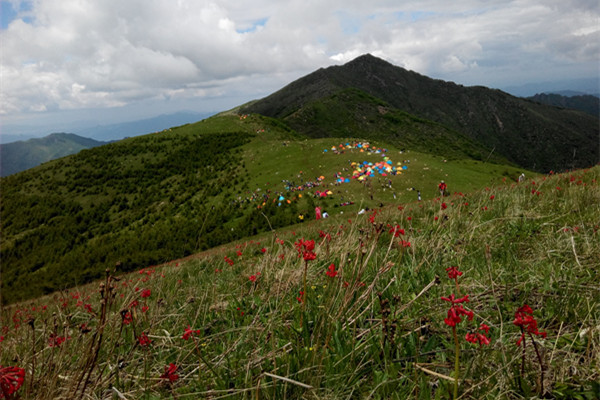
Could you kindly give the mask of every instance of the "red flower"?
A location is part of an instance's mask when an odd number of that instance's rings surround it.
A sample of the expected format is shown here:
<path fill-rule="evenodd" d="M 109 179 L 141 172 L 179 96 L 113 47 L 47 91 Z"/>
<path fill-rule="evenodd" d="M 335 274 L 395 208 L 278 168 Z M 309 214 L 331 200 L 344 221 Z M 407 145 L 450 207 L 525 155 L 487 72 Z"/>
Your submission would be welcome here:
<path fill-rule="evenodd" d="M 145 347 L 149 346 L 151 343 L 151 339 L 147 337 L 147 336 L 143 331 L 138 338 L 138 344 L 139 342 L 140 346 Z"/>
<path fill-rule="evenodd" d="M 453 327 L 462 321 L 461 316 L 467 316 L 469 321 L 473 319 L 474 313 L 470 311 L 465 310 L 462 305 L 457 305 L 452 307 L 448 310 L 447 317 L 443 320 L 447 325 Z"/>
<path fill-rule="evenodd" d="M 411 242 L 402 240 L 401 243 L 401 244 L 404 248 L 411 247 Z"/>
<path fill-rule="evenodd" d="M 90 304 L 85 304 L 84 307 L 89 313 L 94 313 L 92 308 Z"/>
<path fill-rule="evenodd" d="M 489 199 L 492 200 L 494 200 L 495 196 L 493 195 L 491 195 Z"/>
<path fill-rule="evenodd" d="M 514 325 L 518 326 L 522 329 L 522 333 L 521 338 L 517 341 L 516 345 L 519 346 L 524 338 L 525 332 L 534 335 L 540 336 L 544 338 L 547 336 L 546 332 L 539 332 L 537 322 L 533 316 L 533 310 L 526 304 L 519 308 L 515 313 L 515 319 L 513 322 Z"/>
<path fill-rule="evenodd" d="M 489 331 L 490 327 L 483 323 L 482 323 L 478 329 L 478 330 L 482 330 L 485 331 L 485 334 L 479 333 L 467 333 L 465 337 L 467 341 L 475 344 L 479 344 L 480 346 L 484 345 L 488 345 L 490 344 L 490 340 L 488 337 L 484 336 L 489 333 Z"/>
<path fill-rule="evenodd" d="M 489 345 L 490 343 L 490 339 L 483 334 L 477 333 L 467 333 L 465 336 L 465 340 L 472 343 L 476 344 L 480 344 L 480 346 L 485 345 Z"/>
<path fill-rule="evenodd" d="M 397 225 L 394 227 L 390 228 L 389 233 L 394 235 L 394 237 L 398 237 L 405 234 L 405 230 L 399 227 L 401 226 Z"/>
<path fill-rule="evenodd" d="M 182 339 L 187 340 L 195 333 L 197 335 L 201 334 L 200 333 L 200 329 L 196 330 L 192 330 L 190 326 L 188 324 L 188 326 L 185 330 L 183 336 L 182 334 Z"/>
<path fill-rule="evenodd" d="M 261 250 L 262 253 L 266 253 L 267 251 L 267 249 L 263 247 Z"/>
<path fill-rule="evenodd" d="M 335 265 L 332 263 L 328 268 L 328 269 L 326 272 L 327 276 L 334 278 L 338 273 L 339 272 L 335 270 Z"/>
<path fill-rule="evenodd" d="M 485 332 L 485 334 L 489 334 L 489 331 L 490 327 L 483 323 L 481 323 L 479 329 L 480 330 L 484 330 Z"/>
<path fill-rule="evenodd" d="M 444 202 L 442 203 L 441 204 L 441 209 L 443 210 L 447 209 L 447 206 L 445 202 Z"/>
<path fill-rule="evenodd" d="M 303 301 L 303 297 L 304 293 L 303 291 L 299 291 L 299 296 L 297 297 L 296 298 L 299 303 L 302 303 Z"/>
<path fill-rule="evenodd" d="M 67 339 L 67 338 L 63 336 L 59 336 L 53 333 L 52 333 L 49 338 L 49 347 L 60 347 Z"/>
<path fill-rule="evenodd" d="M 122 315 L 122 320 L 123 324 L 128 325 L 133 321 L 133 318 L 131 312 L 128 311 L 123 314 Z"/>
<path fill-rule="evenodd" d="M 254 283 L 254 281 L 255 283 L 257 279 L 257 275 L 251 275 L 249 278 L 250 281 Z"/>
<path fill-rule="evenodd" d="M 231 266 L 235 265 L 234 264 L 233 259 L 232 261 L 229 257 L 225 256 L 224 258 L 227 263 Z"/>
<path fill-rule="evenodd" d="M 164 371 L 166 371 L 159 377 L 162 379 L 167 379 L 172 383 L 178 380 L 180 376 L 174 373 L 176 372 L 178 367 L 175 364 L 171 363 L 169 365 L 164 367 Z"/>
<path fill-rule="evenodd" d="M 451 279 L 455 279 L 463 274 L 463 272 L 459 271 L 457 266 L 452 266 L 447 268 L 446 269 L 447 273 L 448 271 L 448 277 Z"/>
<path fill-rule="evenodd" d="M 300 256 L 302 256 L 305 261 L 308 261 L 316 259 L 316 254 L 313 252 L 315 244 L 314 240 L 306 240 L 302 239 L 295 243 L 295 246 Z"/>
<path fill-rule="evenodd" d="M 24 382 L 25 374 L 25 370 L 16 366 L 4 367 L 0 366 L 0 399 L 5 397 L 8 399 L 12 398 L 12 395 L 17 392 Z"/>
<path fill-rule="evenodd" d="M 149 289 L 144 289 L 141 294 L 142 299 L 143 298 L 147 298 L 151 296 L 151 290 Z"/>
<path fill-rule="evenodd" d="M 468 294 L 464 296 L 461 298 L 456 299 L 454 294 L 452 294 L 448 297 L 441 297 L 442 300 L 447 301 L 452 303 L 453 305 L 458 304 L 465 302 L 469 302 L 469 298 L 468 300 L 469 295 Z"/>
<path fill-rule="evenodd" d="M 141 310 L 141 311 L 145 313 L 146 312 L 150 309 L 149 308 L 148 306 L 143 306 Z"/>

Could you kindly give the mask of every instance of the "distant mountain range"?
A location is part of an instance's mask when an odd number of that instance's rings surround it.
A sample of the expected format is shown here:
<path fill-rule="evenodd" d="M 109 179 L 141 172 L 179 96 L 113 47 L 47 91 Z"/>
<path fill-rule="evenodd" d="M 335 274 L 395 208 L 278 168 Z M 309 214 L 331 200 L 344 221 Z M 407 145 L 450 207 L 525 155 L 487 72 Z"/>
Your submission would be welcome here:
<path fill-rule="evenodd" d="M 37 138 L 0 145 L 0 176 L 4 177 L 39 165 L 45 162 L 79 152 L 81 150 L 99 146 L 108 143 L 68 133 L 54 133 L 42 138 Z"/>
<path fill-rule="evenodd" d="M 178 113 L 161 115 L 156 117 L 123 123 L 96 126 L 76 130 L 77 134 L 69 133 L 54 133 L 41 138 L 31 138 L 27 136 L 15 135 L 4 136 L 0 149 L 0 176 L 7 176 L 36 166 L 48 161 L 78 152 L 83 149 L 94 147 L 128 137 L 132 137 L 163 130 L 201 120 L 211 115 L 211 113 L 178 112 Z"/>
<path fill-rule="evenodd" d="M 453 142 L 459 133 L 493 152 L 522 167 L 543 172 L 596 165 L 600 158 L 598 142 L 600 135 L 598 118 L 575 110 L 552 107 L 529 100 L 513 96 L 501 91 L 478 86 L 466 87 L 450 82 L 433 79 L 391 64 L 368 53 L 342 66 L 323 68 L 295 81 L 278 91 L 262 99 L 243 106 L 240 111 L 246 113 L 257 113 L 282 120 L 296 130 L 312 137 L 324 137 L 339 134 L 341 128 L 348 135 L 359 135 L 368 127 L 369 117 L 374 123 L 378 117 L 363 115 L 359 108 L 350 119 L 356 122 L 362 118 L 364 123 L 356 124 L 354 129 L 337 121 L 341 111 L 348 112 L 347 106 L 344 110 L 329 106 L 342 93 L 348 90 L 359 91 L 379 102 L 381 116 L 399 110 L 422 119 L 440 124 L 452 130 L 444 134 L 446 141 Z M 395 132 L 396 139 L 401 141 L 405 132 Z"/>
<path fill-rule="evenodd" d="M 582 111 L 597 118 L 600 118 L 600 98 L 596 96 L 577 93 L 578 92 L 572 92 L 566 91 L 561 94 L 555 93 L 542 93 L 526 98 L 539 103 L 557 107 Z"/>
<path fill-rule="evenodd" d="M 79 135 L 102 141 L 109 141 L 120 140 L 126 137 L 132 137 L 159 131 L 178 126 L 199 121 L 212 115 L 212 113 L 178 112 L 180 113 L 167 114 L 141 120 L 116 124 L 102 125 L 76 130 L 74 131 Z"/>
<path fill-rule="evenodd" d="M 68 132 L 101 141 L 112 141 L 121 139 L 164 130 L 169 128 L 199 121 L 208 117 L 215 112 L 207 112 L 201 113 L 189 111 L 183 111 L 178 113 L 164 114 L 149 118 L 120 123 L 102 124 L 81 123 L 77 126 L 54 128 L 50 128 L 47 130 L 20 125 L 3 124 L 0 139 L 0 143 L 2 144 L 42 137 L 52 132 Z"/>

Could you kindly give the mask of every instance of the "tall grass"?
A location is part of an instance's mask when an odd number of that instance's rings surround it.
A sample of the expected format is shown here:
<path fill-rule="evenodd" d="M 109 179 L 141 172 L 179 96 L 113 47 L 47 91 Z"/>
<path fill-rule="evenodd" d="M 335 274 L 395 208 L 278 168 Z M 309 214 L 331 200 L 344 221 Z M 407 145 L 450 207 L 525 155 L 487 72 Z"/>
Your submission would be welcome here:
<path fill-rule="evenodd" d="M 446 268 L 456 266 L 461 270 L 460 295 L 470 295 L 465 308 L 473 313 L 473 319 L 456 326 L 460 356 L 457 395 L 463 399 L 515 399 L 544 397 L 593 399 L 599 397 L 600 327 L 600 167 L 517 183 L 509 183 L 468 194 L 455 194 L 443 199 L 388 207 L 365 215 L 340 215 L 253 238 L 167 265 L 146 267 L 133 274 L 117 276 L 109 270 L 104 281 L 2 309 L 1 365 L 23 367 L 26 379 L 17 393 L 24 399 L 136 399 L 141 398 L 342 399 L 361 398 L 402 399 L 452 399 L 455 375 L 455 338 L 444 322 L 449 304 L 440 299 L 456 291 L 455 282 L 446 276 Z M 527 303 L 547 338 L 535 338 L 544 364 L 543 391 L 537 354 L 515 345 L 522 332 L 513 323 L 515 311 Z M 464 340 L 467 332 L 476 332 L 482 322 L 490 326 L 490 345 L 478 347 Z M 316 259 L 304 262 L 295 245 L 301 239 L 315 240 Z M 337 276 L 325 274 L 333 263 Z M 305 264 L 307 285 L 303 296 L 303 277 Z M 140 339 L 145 333 L 150 343 Z"/>

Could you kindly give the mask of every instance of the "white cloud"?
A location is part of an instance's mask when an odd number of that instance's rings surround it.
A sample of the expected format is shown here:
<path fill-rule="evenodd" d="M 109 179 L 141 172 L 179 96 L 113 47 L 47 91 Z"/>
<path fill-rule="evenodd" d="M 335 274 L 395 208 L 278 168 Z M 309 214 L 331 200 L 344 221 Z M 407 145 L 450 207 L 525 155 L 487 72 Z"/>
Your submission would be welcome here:
<path fill-rule="evenodd" d="M 147 100 L 226 97 L 240 102 L 264 95 L 319 67 L 346 62 L 366 52 L 426 75 L 468 84 L 493 85 L 523 83 L 529 79 L 551 80 L 568 71 L 574 74 L 597 74 L 600 37 L 598 7 L 585 0 L 468 0 L 457 2 L 442 0 L 399 1 L 395 0 L 364 1 L 272 0 L 215 0 L 208 2 L 187 0 L 35 0 L 25 7 L 15 0 L 14 10 L 24 10 L 0 34 L 2 44 L 0 112 L 5 118 L 24 113 L 85 108 L 117 107 Z"/>

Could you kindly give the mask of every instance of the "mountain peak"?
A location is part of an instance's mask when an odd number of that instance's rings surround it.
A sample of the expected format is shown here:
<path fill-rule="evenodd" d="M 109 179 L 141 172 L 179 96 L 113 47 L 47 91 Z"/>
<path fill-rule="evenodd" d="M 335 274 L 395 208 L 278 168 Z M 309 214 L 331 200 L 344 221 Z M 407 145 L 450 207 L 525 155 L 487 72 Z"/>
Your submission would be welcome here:
<path fill-rule="evenodd" d="M 370 54 L 364 54 L 343 65 L 320 69 L 295 81 L 278 91 L 241 109 L 242 113 L 256 113 L 285 120 L 293 128 L 310 136 L 332 136 L 331 132 L 305 131 L 310 118 L 328 118 L 334 120 L 338 117 L 325 104 L 342 92 L 351 89 L 364 93 L 390 109 L 408 113 L 422 119 L 437 123 L 463 134 L 488 148 L 490 153 L 499 154 L 512 162 L 523 167 L 540 171 L 559 170 L 593 165 L 598 162 L 598 119 L 570 110 L 558 110 L 552 107 L 517 98 L 506 93 L 480 86 L 468 87 L 428 77 L 394 65 Z M 348 104 L 350 108 L 358 110 L 375 107 L 371 101 L 371 105 Z M 354 117 L 364 119 L 363 113 Z M 295 120 L 301 113 L 303 120 Z M 360 135 L 360 131 L 352 133 Z"/>

